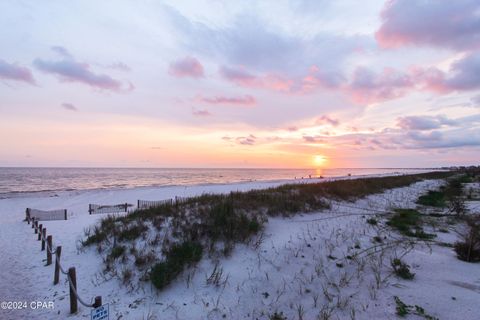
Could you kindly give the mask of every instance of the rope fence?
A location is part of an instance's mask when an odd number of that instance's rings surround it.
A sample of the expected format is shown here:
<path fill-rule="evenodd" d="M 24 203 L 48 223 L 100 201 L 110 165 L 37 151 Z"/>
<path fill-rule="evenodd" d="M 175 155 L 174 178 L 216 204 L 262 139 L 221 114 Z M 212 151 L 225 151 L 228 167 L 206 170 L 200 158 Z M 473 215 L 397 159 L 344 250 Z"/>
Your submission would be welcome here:
<path fill-rule="evenodd" d="M 47 235 L 47 229 L 37 222 L 41 221 L 38 218 L 32 217 L 27 214 L 27 223 L 32 225 L 35 234 L 39 234 L 37 240 L 41 242 L 41 251 L 46 251 L 46 266 L 52 265 L 52 256 L 55 255 L 54 285 L 58 284 L 60 280 L 60 273 L 66 275 L 69 285 L 70 307 L 70 313 L 76 313 L 78 310 L 78 302 L 88 308 L 96 308 L 102 306 L 102 296 L 97 296 L 93 298 L 93 302 L 88 303 L 83 300 L 78 293 L 77 289 L 76 272 L 75 267 L 70 267 L 67 271 L 62 267 L 61 260 L 61 256 L 62 246 L 56 246 L 54 250 L 53 235 Z"/>

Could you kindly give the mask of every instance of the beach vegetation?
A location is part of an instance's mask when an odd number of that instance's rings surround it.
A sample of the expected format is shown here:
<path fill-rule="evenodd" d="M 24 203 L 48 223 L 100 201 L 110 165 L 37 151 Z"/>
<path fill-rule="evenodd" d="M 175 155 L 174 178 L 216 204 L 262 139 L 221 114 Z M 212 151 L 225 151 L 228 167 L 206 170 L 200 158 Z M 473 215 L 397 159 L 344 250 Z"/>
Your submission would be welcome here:
<path fill-rule="evenodd" d="M 401 278 L 406 280 L 410 280 L 414 278 L 415 274 L 410 271 L 410 266 L 402 261 L 401 259 L 397 258 L 396 258 L 391 261 L 391 265 L 395 274 L 396 275 Z"/>
<path fill-rule="evenodd" d="M 111 251 L 109 257 L 113 259 L 116 259 L 123 255 L 125 252 L 125 247 L 123 246 L 116 246 L 111 249 Z"/>
<path fill-rule="evenodd" d="M 463 261 L 470 262 L 480 262 L 480 215 L 476 215 L 471 217 L 465 218 L 466 226 L 460 233 L 461 240 L 456 242 L 454 245 L 454 249 L 457 255 L 457 258 Z"/>
<path fill-rule="evenodd" d="M 201 244 L 187 241 L 180 244 L 173 245 L 165 254 L 165 260 L 154 265 L 150 273 L 150 277 L 152 282 L 157 289 L 161 289 L 169 284 L 183 271 L 186 266 L 190 267 L 201 261 L 203 250 Z"/>
<path fill-rule="evenodd" d="M 405 236 L 414 237 L 421 239 L 432 239 L 437 235 L 427 233 L 423 230 L 422 225 L 422 219 L 421 215 L 417 210 L 413 209 L 395 209 L 393 215 L 392 214 L 386 224 L 396 229 Z"/>
<path fill-rule="evenodd" d="M 390 189 L 407 186 L 425 179 L 443 179 L 453 174 L 445 171 L 408 175 L 352 179 L 303 184 L 289 184 L 272 188 L 242 192 L 233 192 L 226 194 L 203 194 L 195 197 L 181 198 L 164 202 L 155 207 L 135 211 L 125 215 L 108 215 L 98 224 L 85 232 L 84 246 L 95 245 L 102 248 L 101 252 L 106 255 L 106 270 L 112 270 L 113 260 L 141 270 L 148 270 L 143 278 L 150 279 L 156 288 L 160 289 L 166 286 L 187 268 L 194 265 L 207 253 L 209 257 L 216 259 L 222 256 L 229 256 L 238 242 L 253 246 L 261 240 L 265 222 L 271 217 L 281 216 L 288 217 L 301 213 L 317 212 L 329 208 L 331 200 L 351 201 Z M 416 222 L 411 225 L 402 222 L 402 218 L 394 218 L 391 223 L 405 232 L 409 230 L 416 237 L 430 237 L 416 228 Z M 136 250 L 128 254 L 119 251 L 120 247 L 137 243 L 146 246 L 141 250 Z M 367 223 L 374 224 L 375 217 Z M 117 255 L 123 259 L 116 260 Z M 384 241 L 379 236 L 378 241 Z"/>
<path fill-rule="evenodd" d="M 425 194 L 420 196 L 417 201 L 417 204 L 434 207 L 445 207 L 446 205 L 446 201 L 444 192 L 440 191 L 436 191 L 430 190 Z"/>

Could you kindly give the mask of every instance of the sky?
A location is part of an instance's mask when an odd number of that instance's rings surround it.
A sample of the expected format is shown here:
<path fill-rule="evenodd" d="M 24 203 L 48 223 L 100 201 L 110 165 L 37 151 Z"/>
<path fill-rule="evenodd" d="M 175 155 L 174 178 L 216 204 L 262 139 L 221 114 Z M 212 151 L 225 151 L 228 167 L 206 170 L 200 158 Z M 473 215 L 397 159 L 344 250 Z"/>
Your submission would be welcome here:
<path fill-rule="evenodd" d="M 478 164 L 480 157 L 480 2 L 476 0 L 392 0 L 316 0 L 208 1 L 104 0 L 41 1 L 3 0 L 0 4 L 0 166 L 177 167 L 341 168 L 347 167 L 429 167 Z"/>

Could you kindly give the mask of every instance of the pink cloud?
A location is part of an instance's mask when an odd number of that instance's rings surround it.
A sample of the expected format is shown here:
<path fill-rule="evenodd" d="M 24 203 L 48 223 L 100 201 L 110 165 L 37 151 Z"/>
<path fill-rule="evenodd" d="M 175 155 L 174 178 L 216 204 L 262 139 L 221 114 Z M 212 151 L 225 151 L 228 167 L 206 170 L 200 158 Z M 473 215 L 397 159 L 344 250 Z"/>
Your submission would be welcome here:
<path fill-rule="evenodd" d="M 287 127 L 286 130 L 290 132 L 293 132 L 298 131 L 298 127 L 294 126 L 289 126 L 291 127 Z"/>
<path fill-rule="evenodd" d="M 476 0 L 434 1 L 409 1 L 391 0 L 386 3 L 381 15 L 382 24 L 376 34 L 376 39 L 382 47 L 393 48 L 408 45 L 427 45 L 451 48 L 462 50 L 467 49 L 480 48 L 480 21 L 478 17 L 478 13 L 480 9 L 480 3 Z"/>
<path fill-rule="evenodd" d="M 22 67 L 15 64 L 8 63 L 0 58 L 0 79 L 9 80 L 19 81 L 28 83 L 34 85 L 35 81 L 31 72 L 28 68 Z"/>
<path fill-rule="evenodd" d="M 414 90 L 421 90 L 442 93 L 448 93 L 454 91 L 480 90 L 480 52 L 471 52 L 453 63 L 448 73 L 435 67 L 423 68 L 414 66 L 404 72 L 387 67 L 378 72 L 366 67 L 357 67 L 348 79 L 339 73 L 331 73 L 323 71 L 316 66 L 312 66 L 306 76 L 295 80 L 272 74 L 256 75 L 242 68 L 220 67 L 220 73 L 223 78 L 240 86 L 284 92 L 291 94 L 304 94 L 320 88 L 326 90 L 342 92 L 350 96 L 352 101 L 359 104 L 375 103 L 400 98 Z M 214 103 L 214 99 L 209 102 Z"/>
<path fill-rule="evenodd" d="M 328 117 L 330 116 L 323 115 L 325 116 L 322 116 L 317 119 L 316 118 L 315 124 L 318 125 L 328 124 L 334 126 L 338 126 L 339 124 L 339 120 Z"/>
<path fill-rule="evenodd" d="M 307 92 L 320 87 L 328 89 L 335 89 L 341 86 L 345 79 L 339 72 L 328 72 L 322 69 L 315 65 L 314 65 L 309 68 L 308 75 L 302 79 L 302 90 Z"/>
<path fill-rule="evenodd" d="M 217 105 L 220 104 L 226 105 L 224 104 L 237 105 L 244 105 L 248 106 L 255 105 L 257 100 L 253 97 L 249 95 L 244 95 L 246 96 L 230 97 L 219 96 L 213 97 L 203 97 L 199 100 L 205 103 Z"/>
<path fill-rule="evenodd" d="M 243 87 L 267 89 L 275 91 L 288 92 L 292 91 L 294 85 L 294 81 L 279 75 L 275 74 L 266 74 L 261 76 L 257 76 L 247 71 L 243 68 L 234 68 L 230 67 L 222 66 L 219 71 L 221 76 L 225 79 L 238 85 Z"/>
<path fill-rule="evenodd" d="M 416 81 L 421 82 L 423 86 L 423 89 L 440 93 L 446 93 L 454 91 L 471 91 L 480 89 L 480 51 L 468 54 L 462 58 L 452 63 L 449 72 L 445 72 L 433 67 L 425 69 L 419 68 L 413 69 L 412 74 Z"/>
<path fill-rule="evenodd" d="M 186 57 L 171 63 L 169 69 L 169 73 L 174 76 L 179 77 L 185 77 L 200 78 L 204 77 L 204 69 L 202 65 L 196 58 L 192 57 Z"/>

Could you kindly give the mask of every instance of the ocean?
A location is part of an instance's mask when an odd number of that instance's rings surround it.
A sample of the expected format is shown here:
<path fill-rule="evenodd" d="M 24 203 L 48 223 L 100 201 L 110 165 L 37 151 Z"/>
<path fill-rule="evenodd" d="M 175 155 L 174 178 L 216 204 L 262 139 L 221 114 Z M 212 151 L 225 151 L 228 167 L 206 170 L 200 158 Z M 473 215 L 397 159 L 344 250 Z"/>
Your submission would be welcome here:
<path fill-rule="evenodd" d="M 52 193 L 64 191 L 73 191 L 103 189 L 114 189 L 155 186 L 214 184 L 222 184 L 255 181 L 270 181 L 292 179 L 298 179 L 321 176 L 326 178 L 333 177 L 375 174 L 394 173 L 413 173 L 426 170 L 427 169 L 383 168 L 358 168 L 326 169 L 194 169 L 184 168 L 180 169 L 168 168 L 40 168 L 0 167 L 0 198 L 22 197 L 35 193 Z"/>

